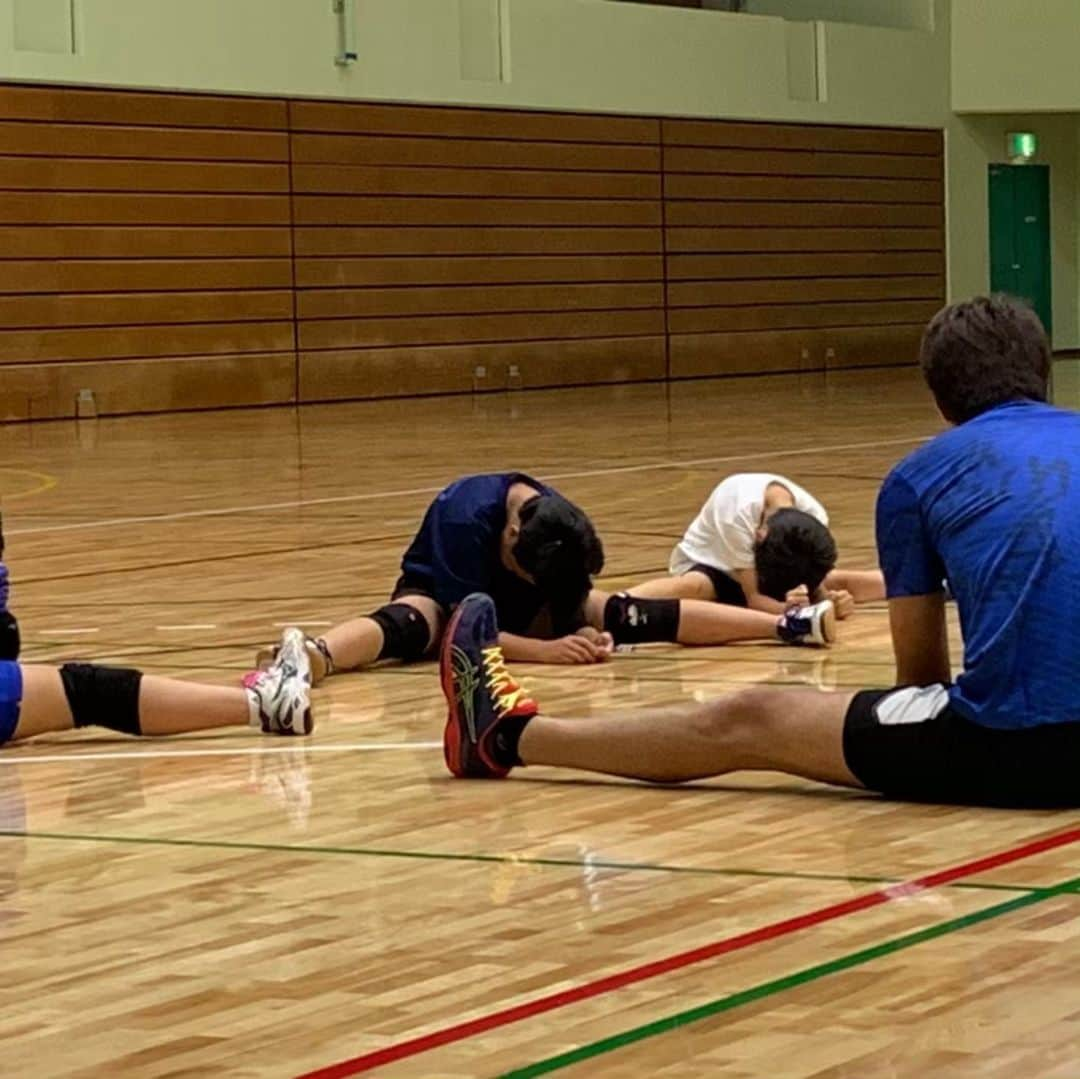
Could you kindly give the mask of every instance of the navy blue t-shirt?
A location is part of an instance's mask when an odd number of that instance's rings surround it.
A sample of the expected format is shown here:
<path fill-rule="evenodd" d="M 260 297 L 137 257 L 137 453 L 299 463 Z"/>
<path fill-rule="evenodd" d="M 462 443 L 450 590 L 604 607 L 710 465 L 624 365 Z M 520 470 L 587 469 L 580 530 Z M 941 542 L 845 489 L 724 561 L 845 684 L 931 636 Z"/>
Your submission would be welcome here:
<path fill-rule="evenodd" d="M 544 605 L 544 597 L 538 588 L 507 570 L 501 561 L 501 536 L 506 524 L 506 498 L 514 483 L 525 483 L 541 494 L 553 493 L 550 488 L 522 473 L 468 475 L 445 488 L 430 505 L 417 534 L 402 560 L 404 583 L 426 589 L 445 609 L 451 609 L 472 592 L 484 592 L 495 600 L 500 626 L 509 632 L 523 634 Z"/>
<path fill-rule="evenodd" d="M 1014 402 L 995 408 L 939 436 L 904 459 L 885 480 L 877 503 L 877 541 L 889 598 L 936 593 L 946 578 L 957 604 L 965 647 L 963 671 L 949 692 L 953 707 L 970 720 L 989 727 L 1011 729 L 1080 720 L 1080 415 L 1040 403 Z"/>

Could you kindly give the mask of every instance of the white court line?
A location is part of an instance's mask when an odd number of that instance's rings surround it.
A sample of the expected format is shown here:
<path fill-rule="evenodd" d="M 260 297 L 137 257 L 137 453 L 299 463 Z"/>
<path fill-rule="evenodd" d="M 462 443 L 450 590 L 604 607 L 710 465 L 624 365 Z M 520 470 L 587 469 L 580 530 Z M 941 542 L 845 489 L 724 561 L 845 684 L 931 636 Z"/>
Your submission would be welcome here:
<path fill-rule="evenodd" d="M 217 624 L 178 624 L 174 625 L 160 625 L 156 627 L 156 631 L 196 631 L 213 630 L 217 628 Z"/>
<path fill-rule="evenodd" d="M 8 529 L 7 536 L 56 533 L 133 524 L 162 523 L 182 520 L 350 503 L 437 493 L 444 489 L 443 485 L 347 495 L 147 515 L 110 518 L 65 524 Z M 751 460 L 763 460 L 819 453 L 831 453 L 929 442 L 929 437 L 800 447 L 796 449 L 729 455 L 677 461 L 671 461 L 551 474 L 546 477 L 547 481 L 575 479 L 722 464 Z"/>
<path fill-rule="evenodd" d="M 306 753 L 359 752 L 381 752 L 420 749 L 436 749 L 442 746 L 442 741 L 423 742 L 367 743 L 328 745 L 310 745 L 293 743 L 289 745 L 255 747 L 247 748 L 102 752 L 36 755 L 21 755 L 17 753 L 0 753 L 0 764 L 43 763 L 160 758 L 255 756 L 279 754 L 301 750 Z"/>
<path fill-rule="evenodd" d="M 43 629 L 34 631 L 35 635 L 40 636 L 59 636 L 90 635 L 100 633 L 100 628 L 69 628 Z"/>

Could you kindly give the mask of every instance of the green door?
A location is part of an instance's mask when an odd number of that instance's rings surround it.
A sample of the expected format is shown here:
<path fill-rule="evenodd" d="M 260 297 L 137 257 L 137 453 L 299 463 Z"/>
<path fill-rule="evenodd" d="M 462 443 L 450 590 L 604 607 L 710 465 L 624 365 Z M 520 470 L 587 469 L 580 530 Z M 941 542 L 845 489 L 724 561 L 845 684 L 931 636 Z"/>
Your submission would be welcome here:
<path fill-rule="evenodd" d="M 1044 165 L 1015 165 L 994 164 L 989 167 L 989 183 L 991 291 L 1008 293 L 1028 300 L 1036 310 L 1048 333 L 1052 335 L 1049 167 Z"/>

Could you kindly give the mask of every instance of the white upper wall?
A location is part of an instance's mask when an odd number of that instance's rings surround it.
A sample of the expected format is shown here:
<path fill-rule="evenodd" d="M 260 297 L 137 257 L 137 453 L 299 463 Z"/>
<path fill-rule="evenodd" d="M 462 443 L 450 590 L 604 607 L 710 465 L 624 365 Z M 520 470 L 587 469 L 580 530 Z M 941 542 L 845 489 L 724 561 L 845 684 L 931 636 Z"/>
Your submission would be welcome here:
<path fill-rule="evenodd" d="M 1080 111 L 1080 0 L 952 0 L 952 104 L 957 112 L 991 112 Z"/>
<path fill-rule="evenodd" d="M 352 0 L 358 63 L 344 70 L 333 65 L 338 26 L 329 0 L 0 0 L 0 69 L 8 79 L 281 95 L 415 101 L 798 121 L 943 126 L 948 110 L 948 33 L 938 18 L 936 33 L 832 23 L 812 27 L 775 16 L 740 15 L 597 0 Z M 75 54 L 68 52 L 64 13 L 74 8 Z M 912 10 L 930 4 L 944 10 L 947 0 L 897 0 Z M 838 7 L 877 0 L 827 0 Z M 813 100 L 818 86 L 826 90 L 826 101 Z"/>

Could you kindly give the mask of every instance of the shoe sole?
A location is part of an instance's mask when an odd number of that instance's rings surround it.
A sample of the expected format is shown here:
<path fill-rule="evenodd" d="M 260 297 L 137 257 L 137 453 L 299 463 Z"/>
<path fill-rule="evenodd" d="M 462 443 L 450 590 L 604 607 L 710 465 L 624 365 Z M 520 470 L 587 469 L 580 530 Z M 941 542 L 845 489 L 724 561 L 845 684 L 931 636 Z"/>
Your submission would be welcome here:
<path fill-rule="evenodd" d="M 310 698 L 310 694 L 313 682 L 310 665 L 310 658 L 307 654 L 306 643 L 301 632 L 290 627 L 283 635 L 283 643 L 285 636 L 294 632 L 300 634 L 300 652 L 307 666 L 308 674 L 305 693 L 306 701 L 302 717 L 302 730 L 297 730 L 294 722 L 289 723 L 290 733 L 295 736 L 306 736 L 311 734 L 314 726 Z M 280 648 L 272 650 L 276 653 L 280 653 Z"/>
<path fill-rule="evenodd" d="M 836 641 L 836 618 L 835 607 L 831 606 L 823 617 L 821 623 L 821 628 L 823 640 L 823 646 L 830 646 Z"/>
<path fill-rule="evenodd" d="M 448 708 L 448 716 L 443 735 L 444 759 L 449 770 L 455 777 L 463 778 L 461 768 L 461 738 L 456 695 L 454 688 L 453 672 L 450 656 L 453 640 L 464 610 L 460 606 L 450 619 L 445 629 L 440 647 L 440 682 Z"/>
<path fill-rule="evenodd" d="M 311 707 L 309 706 L 305 710 L 303 714 L 303 736 L 307 736 L 311 734 L 314 726 Z"/>

